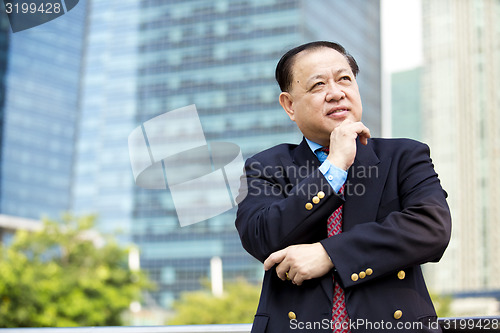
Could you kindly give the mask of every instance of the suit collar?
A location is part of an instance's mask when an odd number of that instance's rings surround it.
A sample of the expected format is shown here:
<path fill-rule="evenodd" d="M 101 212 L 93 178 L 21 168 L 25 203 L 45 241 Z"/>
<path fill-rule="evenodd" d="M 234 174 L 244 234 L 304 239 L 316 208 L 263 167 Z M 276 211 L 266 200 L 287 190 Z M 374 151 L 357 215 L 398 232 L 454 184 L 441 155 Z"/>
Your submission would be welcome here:
<path fill-rule="evenodd" d="M 293 152 L 293 163 L 299 166 L 307 166 L 318 167 L 321 165 L 316 155 L 312 151 L 307 142 L 304 137 L 302 141 Z"/>
<path fill-rule="evenodd" d="M 302 141 L 293 152 L 293 163 L 300 166 L 309 165 L 315 166 L 319 167 L 321 164 L 316 155 L 312 151 L 305 138 L 304 137 Z M 354 163 L 353 165 L 377 165 L 380 161 L 378 157 L 372 148 L 370 141 L 366 146 L 360 143 L 359 139 L 356 140 L 357 151 Z"/>
<path fill-rule="evenodd" d="M 346 201 L 344 205 L 344 223 L 343 230 L 346 231 L 350 229 L 360 222 L 374 221 L 377 212 L 378 206 L 385 181 L 390 164 L 390 160 L 381 161 L 373 150 L 371 140 L 366 146 L 362 144 L 357 140 L 356 144 L 357 151 L 354 163 L 349 170 L 347 181 L 352 185 L 350 189 L 353 193 L 346 193 Z M 304 138 L 300 144 L 294 149 L 292 159 L 294 164 L 299 167 L 306 167 L 311 171 L 319 167 L 321 163 L 313 152 Z M 333 295 L 333 285 L 330 277 L 322 279 L 321 284 L 326 296 L 329 300 Z M 371 175 L 364 177 L 356 171 L 371 170 L 370 168 L 376 168 L 376 178 Z M 366 191 L 361 195 L 352 195 L 356 190 L 361 190 Z"/>
<path fill-rule="evenodd" d="M 380 161 L 373 149 L 370 140 L 368 140 L 368 145 L 363 145 L 357 138 L 356 143 L 356 147 L 357 151 L 354 163 L 353 165 L 376 165 L 380 163 Z"/>
<path fill-rule="evenodd" d="M 347 231 L 356 224 L 375 220 L 384 187 L 391 164 L 391 158 L 380 160 L 372 147 L 373 143 L 370 139 L 366 146 L 357 141 L 357 154 L 354 162 L 349 170 L 346 185 L 348 190 L 345 196 L 346 201 L 344 205 L 343 218 L 343 230 Z"/>

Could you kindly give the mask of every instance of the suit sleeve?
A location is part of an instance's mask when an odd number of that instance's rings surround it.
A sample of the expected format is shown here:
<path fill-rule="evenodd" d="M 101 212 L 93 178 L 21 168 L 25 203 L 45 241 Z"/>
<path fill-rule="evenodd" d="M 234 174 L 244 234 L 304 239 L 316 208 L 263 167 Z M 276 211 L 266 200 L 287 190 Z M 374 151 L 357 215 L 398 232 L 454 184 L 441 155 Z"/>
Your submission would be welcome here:
<path fill-rule="evenodd" d="M 401 208 L 390 212 L 380 220 L 357 224 L 352 229 L 330 238 L 321 241 L 335 266 L 338 276 L 346 288 L 370 281 L 402 269 L 427 262 L 439 260 L 448 244 L 451 232 L 451 219 L 449 210 L 446 200 L 446 194 L 442 188 L 433 167 L 427 146 L 423 144 L 417 144 L 403 154 L 397 165 L 397 191 Z M 363 279 L 358 278 L 362 272 Z"/>
<path fill-rule="evenodd" d="M 255 158 L 251 158 L 246 161 L 245 168 L 246 177 L 241 180 L 246 183 L 248 192 L 243 201 L 239 203 L 236 220 L 236 224 L 243 246 L 249 253 L 262 262 L 272 253 L 290 245 L 316 242 L 327 237 L 326 221 L 331 212 L 345 201 L 336 194 L 322 173 L 317 169 L 312 171 L 301 180 L 294 183 L 289 180 L 282 166 L 274 166 L 270 163 L 265 163 Z"/>

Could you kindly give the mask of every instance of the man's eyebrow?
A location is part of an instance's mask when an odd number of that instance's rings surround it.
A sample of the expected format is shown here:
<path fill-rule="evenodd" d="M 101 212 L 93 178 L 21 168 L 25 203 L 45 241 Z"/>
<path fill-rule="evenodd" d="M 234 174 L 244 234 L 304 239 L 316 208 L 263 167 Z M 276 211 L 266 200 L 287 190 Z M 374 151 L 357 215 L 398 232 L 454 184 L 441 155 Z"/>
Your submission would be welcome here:
<path fill-rule="evenodd" d="M 309 78 L 306 82 L 308 84 L 312 81 L 316 80 L 317 79 L 323 79 L 328 75 L 322 74 L 317 74 Z M 338 75 L 344 73 L 348 73 L 351 71 L 347 68 L 340 68 L 334 72 L 334 75 Z"/>
<path fill-rule="evenodd" d="M 307 80 L 307 83 L 311 83 L 310 82 L 318 79 L 322 79 L 326 76 L 322 74 L 318 74 L 316 75 L 315 75 L 311 77 Z"/>

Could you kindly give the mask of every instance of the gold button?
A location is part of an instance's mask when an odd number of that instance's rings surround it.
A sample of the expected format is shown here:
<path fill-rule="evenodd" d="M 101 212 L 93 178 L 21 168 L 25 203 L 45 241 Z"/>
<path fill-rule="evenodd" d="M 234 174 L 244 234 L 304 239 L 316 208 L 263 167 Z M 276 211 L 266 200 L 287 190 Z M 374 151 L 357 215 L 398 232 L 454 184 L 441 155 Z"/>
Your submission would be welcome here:
<path fill-rule="evenodd" d="M 319 199 L 323 199 L 325 197 L 325 193 L 323 191 L 319 191 L 317 195 Z"/>
<path fill-rule="evenodd" d="M 359 276 L 357 275 L 359 274 L 353 273 L 351 276 L 351 280 L 355 282 L 357 281 Z"/>
<path fill-rule="evenodd" d="M 371 268 L 367 268 L 369 269 L 366 269 L 365 274 L 369 276 L 369 275 L 373 274 L 373 270 Z"/>
<path fill-rule="evenodd" d="M 307 210 L 311 210 L 313 207 L 313 205 L 312 204 L 308 202 L 309 203 L 306 203 L 305 207 Z"/>
<path fill-rule="evenodd" d="M 394 312 L 394 318 L 397 320 L 401 318 L 402 316 L 402 311 L 400 310 L 398 310 Z"/>
<path fill-rule="evenodd" d="M 288 314 L 289 319 L 291 320 L 296 319 L 296 314 L 294 312 L 290 311 Z"/>
<path fill-rule="evenodd" d="M 400 280 L 403 280 L 405 277 L 405 272 L 402 270 L 398 272 L 397 275 Z"/>
<path fill-rule="evenodd" d="M 366 277 L 366 273 L 363 271 L 359 273 L 359 278 L 364 279 Z"/>
<path fill-rule="evenodd" d="M 312 199 L 312 201 L 314 204 L 318 204 L 320 202 L 320 198 L 318 196 L 314 196 Z"/>

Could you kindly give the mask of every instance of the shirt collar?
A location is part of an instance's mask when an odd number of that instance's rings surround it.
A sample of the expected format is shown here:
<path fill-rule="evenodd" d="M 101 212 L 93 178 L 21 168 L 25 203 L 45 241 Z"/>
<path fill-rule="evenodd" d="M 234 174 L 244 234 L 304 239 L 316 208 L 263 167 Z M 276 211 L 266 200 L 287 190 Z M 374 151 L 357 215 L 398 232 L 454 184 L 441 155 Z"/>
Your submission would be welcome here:
<path fill-rule="evenodd" d="M 305 139 L 308 145 L 312 151 L 312 152 L 316 154 L 316 151 L 319 149 L 323 148 L 323 146 L 310 140 L 306 138 Z"/>

